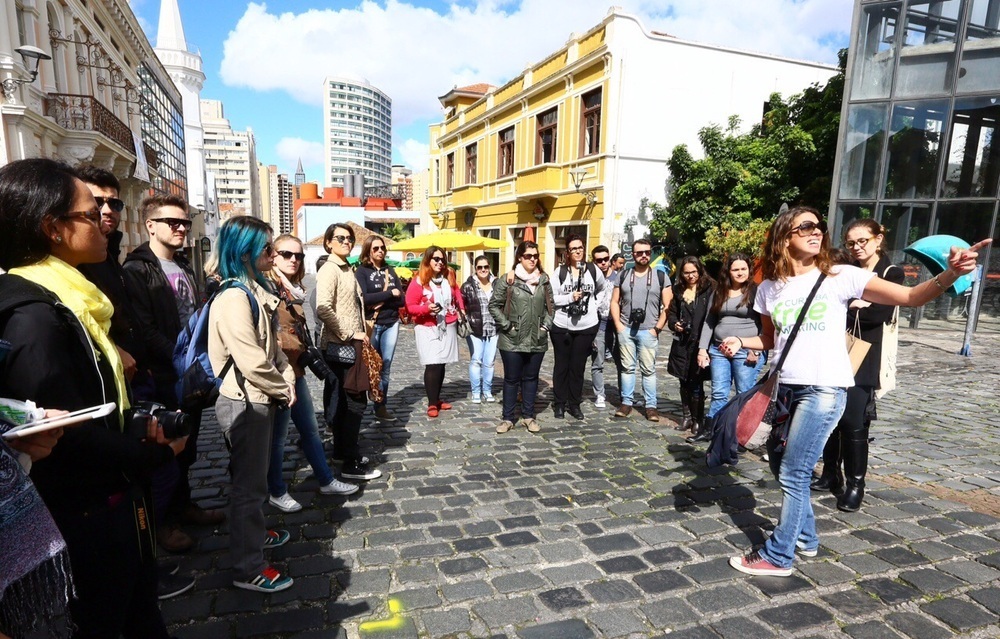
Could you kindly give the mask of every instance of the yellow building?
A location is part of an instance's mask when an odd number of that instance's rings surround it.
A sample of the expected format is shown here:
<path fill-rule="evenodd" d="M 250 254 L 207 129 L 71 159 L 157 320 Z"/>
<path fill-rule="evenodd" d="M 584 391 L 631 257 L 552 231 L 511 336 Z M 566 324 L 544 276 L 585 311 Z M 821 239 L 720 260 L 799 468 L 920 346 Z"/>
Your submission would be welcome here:
<path fill-rule="evenodd" d="M 758 119 L 771 92 L 796 93 L 814 82 L 823 82 L 836 72 L 835 67 L 696 43 L 645 30 L 636 18 L 613 7 L 604 20 L 585 34 L 572 36 L 565 46 L 499 88 L 482 84 L 453 89 L 440 98 L 446 119 L 430 127 L 430 217 L 439 228 L 466 230 L 509 241 L 510 247 L 493 254 L 495 268 L 506 271 L 512 264 L 514 248 L 532 226 L 547 271 L 560 262 L 568 234 L 577 233 L 585 237 L 588 249 L 603 243 L 614 253 L 647 230 L 640 210 L 642 199 L 663 202 L 667 176 L 666 162 L 675 145 L 685 143 L 698 155 L 697 131 L 712 122 L 725 123 L 734 113 L 748 124 Z M 454 256 L 467 275 L 472 255 Z"/>

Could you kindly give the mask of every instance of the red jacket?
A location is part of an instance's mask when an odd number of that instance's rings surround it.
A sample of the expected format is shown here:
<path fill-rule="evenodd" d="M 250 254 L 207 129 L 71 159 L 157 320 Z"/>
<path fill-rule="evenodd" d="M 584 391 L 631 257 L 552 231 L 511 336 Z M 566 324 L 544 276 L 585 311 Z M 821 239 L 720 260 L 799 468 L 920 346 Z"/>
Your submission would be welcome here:
<path fill-rule="evenodd" d="M 414 324 L 429 326 L 436 326 L 436 316 L 430 312 L 429 307 L 433 299 L 430 287 L 421 285 L 415 276 L 407 288 L 405 298 L 406 308 L 412 319 Z M 459 288 L 451 286 L 453 302 L 457 308 L 464 313 L 464 303 Z M 446 313 L 445 320 L 446 324 L 454 323 L 458 318 L 458 312 Z"/>

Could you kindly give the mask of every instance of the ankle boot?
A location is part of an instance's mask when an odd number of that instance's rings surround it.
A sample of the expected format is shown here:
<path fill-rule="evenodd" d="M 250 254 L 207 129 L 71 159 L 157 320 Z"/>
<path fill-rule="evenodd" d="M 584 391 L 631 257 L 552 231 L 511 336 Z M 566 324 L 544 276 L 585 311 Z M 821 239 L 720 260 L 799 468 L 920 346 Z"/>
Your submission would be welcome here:
<path fill-rule="evenodd" d="M 838 426 L 831 435 L 826 444 L 823 451 L 823 470 L 820 476 L 811 482 L 810 489 L 816 491 L 829 491 L 838 496 L 843 493 L 845 481 L 841 467 L 841 428 Z"/>
<path fill-rule="evenodd" d="M 864 495 L 865 481 L 868 457 L 868 440 L 865 432 L 865 437 L 848 440 L 844 448 L 844 467 L 846 479 L 846 491 L 837 499 L 837 506 L 839 510 L 847 512 L 854 512 L 860 509 Z"/>
<path fill-rule="evenodd" d="M 692 403 L 692 411 L 693 417 L 698 427 L 694 436 L 688 439 L 689 441 L 696 442 L 710 442 L 714 433 L 713 420 L 705 418 L 705 398 L 703 395 Z"/>

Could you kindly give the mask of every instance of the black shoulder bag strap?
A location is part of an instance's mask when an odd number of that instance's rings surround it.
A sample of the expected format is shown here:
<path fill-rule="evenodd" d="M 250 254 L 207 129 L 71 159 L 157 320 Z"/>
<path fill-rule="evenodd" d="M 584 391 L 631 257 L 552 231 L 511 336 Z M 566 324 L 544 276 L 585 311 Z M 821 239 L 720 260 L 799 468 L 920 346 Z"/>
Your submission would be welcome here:
<path fill-rule="evenodd" d="M 801 326 L 812 302 L 822 283 L 827 275 L 821 272 L 817 281 L 808 295 L 782 351 L 781 355 L 775 367 L 771 369 L 769 376 L 777 377 Z"/>

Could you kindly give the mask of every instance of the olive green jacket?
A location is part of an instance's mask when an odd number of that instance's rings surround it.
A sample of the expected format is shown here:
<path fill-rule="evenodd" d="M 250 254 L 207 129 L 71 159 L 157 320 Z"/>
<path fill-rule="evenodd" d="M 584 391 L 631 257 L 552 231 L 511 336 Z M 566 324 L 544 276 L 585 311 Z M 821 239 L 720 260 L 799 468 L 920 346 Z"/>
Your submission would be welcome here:
<path fill-rule="evenodd" d="M 548 276 L 543 273 L 534 293 L 523 283 L 515 278 L 514 284 L 508 284 L 505 277 L 500 277 L 495 280 L 491 299 L 489 305 L 489 311 L 497 326 L 499 350 L 511 352 L 546 352 L 548 348 L 548 332 L 553 326 L 553 291 Z"/>

